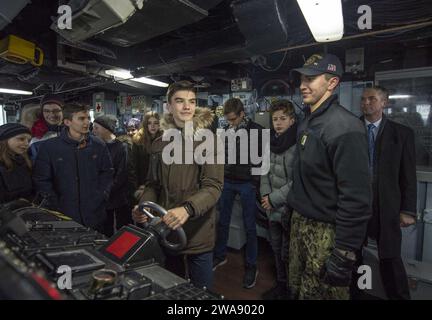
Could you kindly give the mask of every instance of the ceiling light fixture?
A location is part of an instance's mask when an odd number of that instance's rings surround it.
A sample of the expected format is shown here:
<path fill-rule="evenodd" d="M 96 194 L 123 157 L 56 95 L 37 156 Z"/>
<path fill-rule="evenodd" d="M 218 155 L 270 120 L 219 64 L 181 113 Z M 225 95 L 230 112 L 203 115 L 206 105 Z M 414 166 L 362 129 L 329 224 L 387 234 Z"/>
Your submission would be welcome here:
<path fill-rule="evenodd" d="M 161 87 L 168 87 L 169 85 L 169 84 L 159 81 L 145 77 L 142 77 L 138 78 L 134 78 L 130 80 L 134 81 L 150 85 Z"/>
<path fill-rule="evenodd" d="M 314 38 L 318 42 L 327 42 L 340 40 L 343 36 L 344 30 L 344 24 L 341 0 L 296 0 L 303 14 L 311 32 Z"/>
<path fill-rule="evenodd" d="M 129 80 L 146 84 L 161 87 L 167 87 L 170 85 L 169 84 L 159 81 L 145 77 L 134 78 L 130 71 L 126 70 L 110 69 L 105 71 L 106 74 L 115 77 L 120 78 L 124 80 Z"/>
<path fill-rule="evenodd" d="M 14 94 L 19 95 L 31 95 L 34 93 L 30 91 L 20 90 L 14 89 L 0 88 L 0 93 Z"/>
<path fill-rule="evenodd" d="M 105 70 L 105 73 L 108 75 L 119 78 L 124 79 L 129 79 L 133 78 L 132 73 L 131 75 L 130 71 L 125 70 L 109 69 L 110 70 Z"/>
<path fill-rule="evenodd" d="M 408 99 L 412 97 L 411 95 L 391 95 L 390 94 L 389 99 Z"/>

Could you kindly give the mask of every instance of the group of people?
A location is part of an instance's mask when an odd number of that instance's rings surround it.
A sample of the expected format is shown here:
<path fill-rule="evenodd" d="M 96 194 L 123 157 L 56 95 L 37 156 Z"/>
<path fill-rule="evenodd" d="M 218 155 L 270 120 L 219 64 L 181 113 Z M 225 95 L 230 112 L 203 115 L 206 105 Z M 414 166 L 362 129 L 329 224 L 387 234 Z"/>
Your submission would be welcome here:
<path fill-rule="evenodd" d="M 167 252 L 166 267 L 175 273 L 190 279 L 197 286 L 211 288 L 215 269 L 227 263 L 227 245 L 231 215 L 236 194 L 240 197 L 246 234 L 244 288 L 254 288 L 258 274 L 257 261 L 258 251 L 256 225 L 257 194 L 268 216 L 271 244 L 275 259 L 277 284 L 263 295 L 264 299 L 347 299 L 356 296 L 355 270 L 362 262 L 361 250 L 369 238 L 377 240 L 382 280 L 388 297 L 392 299 L 410 299 L 407 278 L 401 257 L 401 228 L 415 224 L 416 210 L 416 184 L 414 134 L 409 128 L 386 119 L 383 111 L 388 100 L 388 91 L 378 86 L 364 89 L 361 103 L 362 119 L 358 118 L 341 106 L 335 93 L 343 72 L 339 58 L 330 54 L 315 54 L 300 68 L 292 71 L 301 79 L 300 91 L 305 105 L 303 118 L 297 116 L 291 101 L 277 100 L 271 106 L 270 170 L 264 175 L 253 175 L 252 170 L 257 163 L 240 161 L 241 142 L 237 138 L 234 146 L 237 158 L 235 163 L 227 161 L 231 151 L 225 143 L 225 165 L 218 162 L 221 149 L 206 150 L 207 163 L 165 163 L 163 152 L 170 142 L 163 138 L 163 131 L 175 130 L 181 133 L 183 146 L 187 144 L 186 123 L 192 123 L 194 135 L 214 127 L 214 116 L 210 109 L 197 107 L 196 88 L 189 81 L 179 81 L 170 85 L 167 92 L 167 112 L 162 117 L 153 112 L 148 113 L 128 143 L 115 136 L 116 117 L 104 116 L 95 119 L 90 133 L 89 108 L 84 105 L 65 103 L 52 95 L 42 100 L 41 117 L 31 130 L 19 124 L 0 125 L 0 204 L 22 197 L 30 200 L 37 194 L 42 197 L 46 207 L 62 212 L 81 224 L 91 227 L 109 236 L 118 228 L 133 221 L 138 224 L 145 223 L 148 218 L 138 210 L 137 203 L 152 200 L 169 211 L 161 220 L 171 229 L 184 228 L 189 242 L 180 253 Z M 252 130 L 263 131 L 262 127 L 246 116 L 241 100 L 232 97 L 224 105 L 224 115 L 228 123 L 227 129 L 235 133 L 241 130 L 250 136 Z M 190 151 L 200 150 L 203 140 L 193 140 L 192 150 L 181 148 L 184 159 Z"/>
<path fill-rule="evenodd" d="M 149 163 L 147 153 L 141 154 L 141 150 L 157 136 L 161 134 L 158 123 L 159 117 L 157 113 L 149 112 L 144 116 L 141 129 L 135 122 L 129 121 L 126 127 L 131 131 L 136 128 L 137 139 L 132 145 L 132 138 L 116 137 L 117 120 L 115 116 L 104 115 L 97 118 L 90 124 L 89 106 L 73 103 L 65 103 L 58 95 L 47 95 L 41 100 L 40 115 L 31 128 L 17 123 L 10 123 L 0 126 L 2 151 L 2 158 L 0 165 L 2 171 L 0 203 L 11 201 L 20 197 L 39 202 L 50 209 L 60 211 L 83 225 L 93 228 L 110 237 L 116 230 L 132 222 L 131 213 L 133 194 L 137 188 L 137 183 L 143 183 L 143 175 L 140 167 L 135 164 Z M 145 131 L 147 132 L 143 138 L 138 138 Z M 135 174 L 135 167 L 140 175 Z M 136 153 L 136 158 L 131 157 Z"/>

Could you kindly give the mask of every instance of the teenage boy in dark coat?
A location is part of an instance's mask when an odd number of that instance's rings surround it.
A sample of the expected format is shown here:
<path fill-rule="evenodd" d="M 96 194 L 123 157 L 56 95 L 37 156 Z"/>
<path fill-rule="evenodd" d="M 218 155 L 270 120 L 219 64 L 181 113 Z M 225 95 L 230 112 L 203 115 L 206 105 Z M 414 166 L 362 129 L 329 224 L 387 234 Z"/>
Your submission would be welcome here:
<path fill-rule="evenodd" d="M 88 106 L 76 104 L 65 104 L 63 111 L 65 127 L 59 137 L 53 138 L 41 145 L 36 159 L 33 176 L 36 191 L 48 195 L 48 207 L 63 213 L 79 223 L 103 232 L 106 219 L 106 206 L 113 181 L 113 167 L 108 149 L 102 140 L 89 134 L 90 119 Z"/>

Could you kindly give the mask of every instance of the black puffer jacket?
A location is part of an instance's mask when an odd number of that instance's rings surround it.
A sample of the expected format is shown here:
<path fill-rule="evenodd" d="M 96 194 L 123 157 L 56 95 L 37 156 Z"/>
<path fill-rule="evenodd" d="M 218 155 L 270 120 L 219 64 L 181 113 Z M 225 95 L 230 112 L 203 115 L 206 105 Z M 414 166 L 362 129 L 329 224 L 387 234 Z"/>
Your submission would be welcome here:
<path fill-rule="evenodd" d="M 259 186 L 260 176 L 255 176 L 251 175 L 251 168 L 255 166 L 259 168 L 260 164 L 252 164 L 250 159 L 251 149 L 253 142 L 251 142 L 250 136 L 251 129 L 258 129 L 258 155 L 261 156 L 262 136 L 262 131 L 263 127 L 260 125 L 245 117 L 245 122 L 243 126 L 239 126 L 239 127 L 235 129 L 236 133 L 241 129 L 245 129 L 247 132 L 249 145 L 248 148 L 248 164 L 241 164 L 241 142 L 240 137 L 236 139 L 236 164 L 229 164 L 229 154 L 233 151 L 229 150 L 230 146 L 226 138 L 225 145 L 225 155 L 224 178 L 229 181 L 234 182 L 254 182 Z M 223 129 L 229 130 L 229 125 Z"/>
<path fill-rule="evenodd" d="M 107 207 L 108 210 L 119 208 L 128 204 L 128 191 L 129 193 L 128 184 L 128 147 L 127 143 L 115 139 L 115 140 L 106 144 L 110 153 L 114 169 L 114 177 L 113 184 L 111 190 Z"/>
<path fill-rule="evenodd" d="M 299 126 L 296 157 L 294 161 L 293 172 L 293 184 L 288 197 L 288 201 L 291 207 L 302 215 L 319 221 L 333 223 L 336 227 L 335 246 L 342 249 L 355 250 L 360 248 L 365 238 L 367 226 L 371 210 L 371 189 L 368 165 L 368 152 L 367 141 L 364 124 L 355 116 L 340 105 L 336 95 L 329 97 L 313 114 L 308 114 Z"/>
<path fill-rule="evenodd" d="M 142 144 L 132 144 L 131 157 L 130 161 L 132 162 L 134 170 L 136 177 L 136 188 L 145 184 L 147 180 L 150 157 L 149 148 Z"/>
<path fill-rule="evenodd" d="M 16 156 L 14 160 L 15 167 L 12 170 L 8 171 L 4 164 L 0 161 L 0 203 L 4 203 L 21 198 L 31 199 L 33 189 L 32 186 L 31 172 L 24 160 L 21 156 Z"/>

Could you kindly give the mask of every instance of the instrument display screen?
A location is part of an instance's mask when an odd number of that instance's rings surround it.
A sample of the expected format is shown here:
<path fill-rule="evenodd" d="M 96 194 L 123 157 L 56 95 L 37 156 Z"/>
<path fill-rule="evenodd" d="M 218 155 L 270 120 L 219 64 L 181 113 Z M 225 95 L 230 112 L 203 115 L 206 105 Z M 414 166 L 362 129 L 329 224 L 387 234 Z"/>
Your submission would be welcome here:
<path fill-rule="evenodd" d="M 107 252 L 115 256 L 120 259 L 122 259 L 127 252 L 141 239 L 140 237 L 130 232 L 126 231 L 125 231 L 113 242 L 106 248 L 106 252 Z"/>

